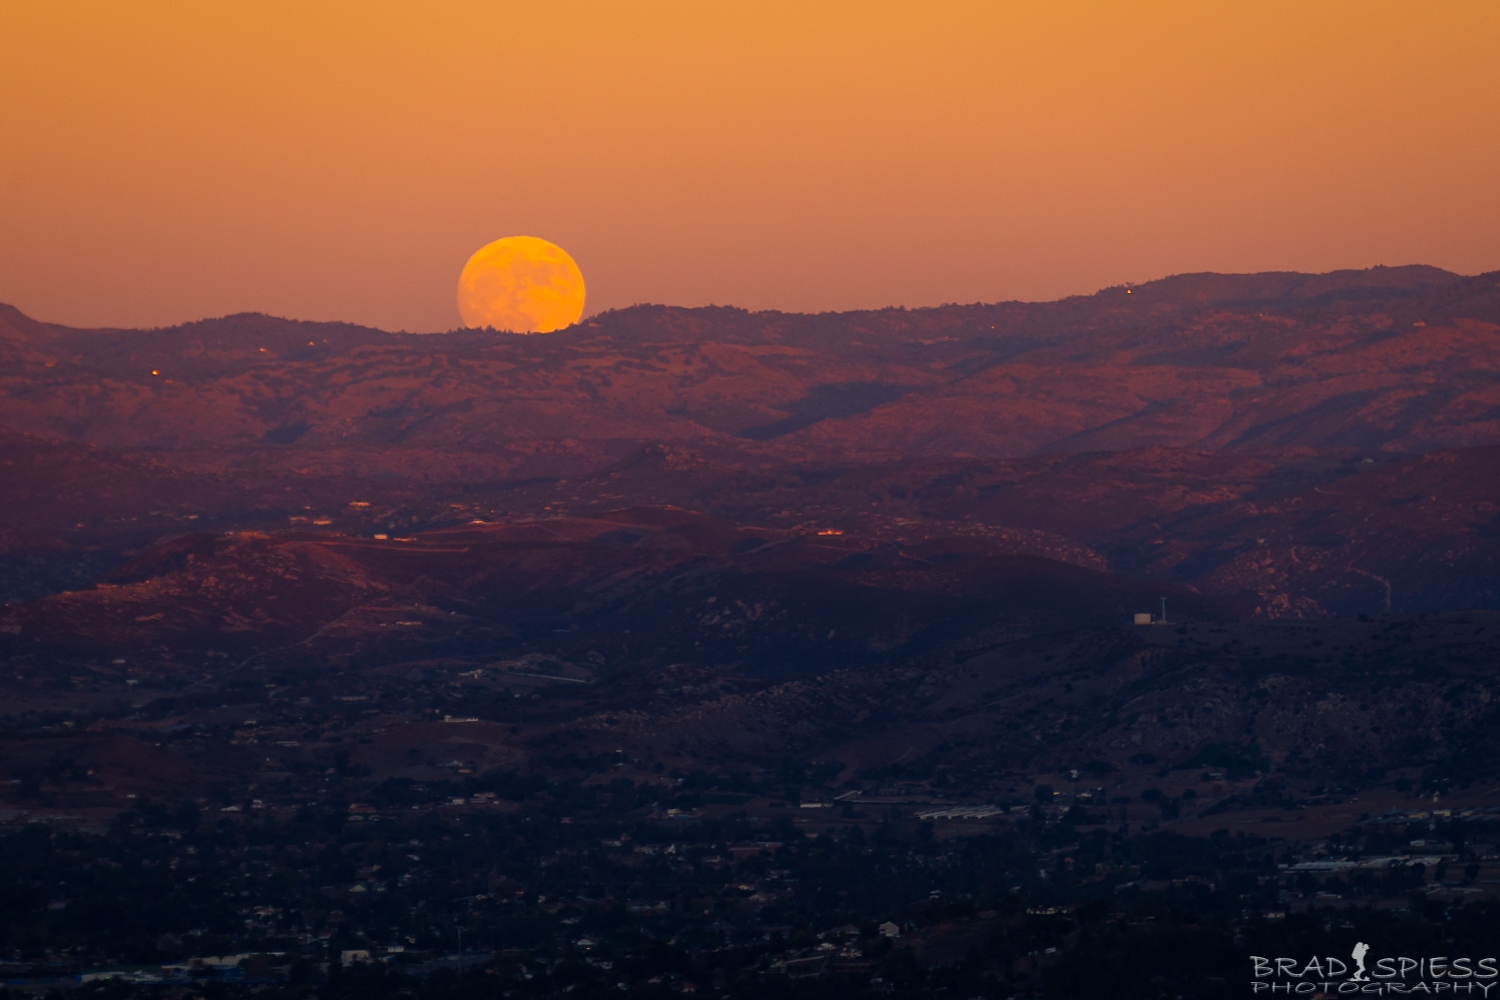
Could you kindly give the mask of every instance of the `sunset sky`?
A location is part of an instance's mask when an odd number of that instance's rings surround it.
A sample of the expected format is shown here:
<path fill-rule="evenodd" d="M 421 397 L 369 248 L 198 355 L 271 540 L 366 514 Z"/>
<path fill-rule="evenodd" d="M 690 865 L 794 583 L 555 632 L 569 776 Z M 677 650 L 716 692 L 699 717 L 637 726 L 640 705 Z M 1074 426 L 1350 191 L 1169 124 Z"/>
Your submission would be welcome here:
<path fill-rule="evenodd" d="M 1468 273 L 1500 269 L 1500 3 L 685 3 L 0 3 L 0 14 L 0 299 L 38 318 L 77 325 L 157 325 L 246 310 L 422 331 L 457 327 L 454 286 L 468 255 L 498 236 L 533 234 L 565 247 L 588 280 L 588 313 L 639 302 L 812 310 L 1058 297 L 1187 271 L 1322 270 L 1420 262 Z"/>

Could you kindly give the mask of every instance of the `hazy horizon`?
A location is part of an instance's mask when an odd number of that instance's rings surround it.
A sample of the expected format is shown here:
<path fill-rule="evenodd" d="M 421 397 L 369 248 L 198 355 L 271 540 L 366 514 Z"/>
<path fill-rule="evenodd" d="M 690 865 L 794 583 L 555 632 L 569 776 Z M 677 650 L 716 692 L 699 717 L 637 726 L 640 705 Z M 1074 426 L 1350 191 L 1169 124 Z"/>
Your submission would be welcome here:
<path fill-rule="evenodd" d="M 1251 272 L 1185 271 L 1136 282 L 1121 282 L 1087 291 L 1041 299 L 1008 299 L 940 302 L 918 305 L 894 303 L 834 310 L 797 310 L 772 307 L 754 308 L 730 302 L 708 302 L 696 304 L 645 301 L 620 304 L 585 312 L 578 325 L 607 314 L 641 308 L 686 309 L 732 309 L 749 313 L 811 316 L 889 310 L 926 310 L 956 307 L 984 307 L 1010 304 L 1041 305 L 1092 297 L 1112 289 L 1127 287 L 1140 288 L 1175 279 L 1207 275 L 1234 277 L 1276 274 L 1294 274 L 1314 277 L 1381 270 L 1436 267 L 1429 263 L 1375 264 L 1365 268 L 1348 268 L 1317 272 L 1294 271 L 1282 269 Z M 137 330 L 167 329 L 240 316 L 259 316 L 291 322 L 343 323 L 394 334 L 439 335 L 470 329 L 458 324 L 439 329 L 397 329 L 335 317 L 307 317 L 284 315 L 261 309 L 248 308 L 231 312 L 185 318 L 176 322 L 134 326 L 117 325 L 96 327 L 100 329 Z M 31 313 L 15 303 L 0 300 L 0 305 L 15 308 L 29 319 L 53 326 L 86 329 L 92 328 L 65 323 Z M 1461 279 L 1478 277 L 1491 272 L 1461 273 L 1437 267 Z M 544 333 L 515 333 L 516 336 L 548 336 Z"/>

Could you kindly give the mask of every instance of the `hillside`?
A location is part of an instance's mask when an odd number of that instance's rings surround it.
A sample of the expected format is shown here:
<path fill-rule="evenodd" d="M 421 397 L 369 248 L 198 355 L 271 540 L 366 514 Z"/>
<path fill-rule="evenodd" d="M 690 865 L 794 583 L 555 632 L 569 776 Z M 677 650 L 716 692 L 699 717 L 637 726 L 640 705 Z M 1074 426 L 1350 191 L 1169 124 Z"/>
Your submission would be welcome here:
<path fill-rule="evenodd" d="M 1089 763 L 1131 796 L 1165 788 L 1188 824 L 1313 801 L 1324 787 L 1489 781 L 1494 615 L 1500 608 L 1500 284 L 1413 266 L 1325 275 L 1188 275 L 1066 300 L 805 316 L 641 305 L 541 338 L 469 330 L 423 336 L 242 315 L 159 330 L 68 330 L 0 309 L 0 505 L 0 689 L 12 738 L 3 755 L 21 788 L 108 812 L 127 786 L 168 798 L 264 784 L 257 773 L 366 767 L 373 776 L 438 782 L 450 769 L 522 771 L 589 759 L 649 782 L 660 768 L 818 777 L 819 794 L 903 782 L 928 794 L 1016 797 Z M 1253 757 L 1269 786 L 1241 776 L 1188 809 L 1182 767 L 1225 746 Z M 1170 627 L 1130 625 L 1164 600 Z M 85 758 L 112 790 L 84 793 Z"/>
<path fill-rule="evenodd" d="M 4 371 L 0 424 L 10 430 L 95 444 L 175 453 L 201 467 L 251 466 L 357 474 L 384 472 L 452 481 L 598 471 L 645 442 L 691 442 L 733 461 L 829 459 L 888 460 L 940 454 L 993 457 L 1164 446 L 1204 449 L 1353 448 L 1401 453 L 1500 443 L 1500 285 L 1493 274 L 1466 279 L 1430 268 L 1395 268 L 1324 275 L 1185 276 L 1053 303 L 963 306 L 807 316 L 708 308 L 639 307 L 607 313 L 557 335 L 530 338 L 471 331 L 421 336 L 244 315 L 151 331 L 73 330 L 37 323 L 8 308 L 0 316 Z"/>

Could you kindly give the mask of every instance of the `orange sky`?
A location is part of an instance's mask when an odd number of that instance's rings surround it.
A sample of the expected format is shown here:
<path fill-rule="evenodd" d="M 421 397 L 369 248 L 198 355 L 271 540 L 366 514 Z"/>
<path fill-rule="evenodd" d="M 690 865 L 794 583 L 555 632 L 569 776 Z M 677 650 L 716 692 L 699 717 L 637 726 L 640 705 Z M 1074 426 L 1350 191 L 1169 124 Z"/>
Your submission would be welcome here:
<path fill-rule="evenodd" d="M 243 310 L 426 331 L 456 327 L 455 279 L 471 252 L 501 235 L 532 234 L 560 243 L 577 260 L 589 284 L 588 312 L 645 301 L 810 310 L 1059 296 L 1186 271 L 1311 270 L 1422 262 L 1469 273 L 1500 268 L 1500 3 L 1455 3 L 767 3 L 85 3 L 0 1 L 0 299 L 43 319 L 80 325 L 155 325 Z"/>

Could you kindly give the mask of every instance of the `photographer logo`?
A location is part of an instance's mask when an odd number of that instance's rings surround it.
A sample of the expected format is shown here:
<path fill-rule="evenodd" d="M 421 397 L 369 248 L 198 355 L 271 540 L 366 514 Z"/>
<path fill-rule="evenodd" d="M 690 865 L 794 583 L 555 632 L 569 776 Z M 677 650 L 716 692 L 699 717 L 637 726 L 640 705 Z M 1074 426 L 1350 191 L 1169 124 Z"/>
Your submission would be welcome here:
<path fill-rule="evenodd" d="M 1348 961 L 1332 956 L 1302 960 L 1288 957 L 1250 956 L 1253 978 L 1250 986 L 1253 994 L 1318 996 L 1355 995 L 1399 995 L 1488 997 L 1500 978 L 1500 965 L 1494 957 L 1442 956 L 1419 957 L 1399 956 L 1377 958 L 1367 963 L 1370 947 L 1366 942 L 1356 942 Z"/>

